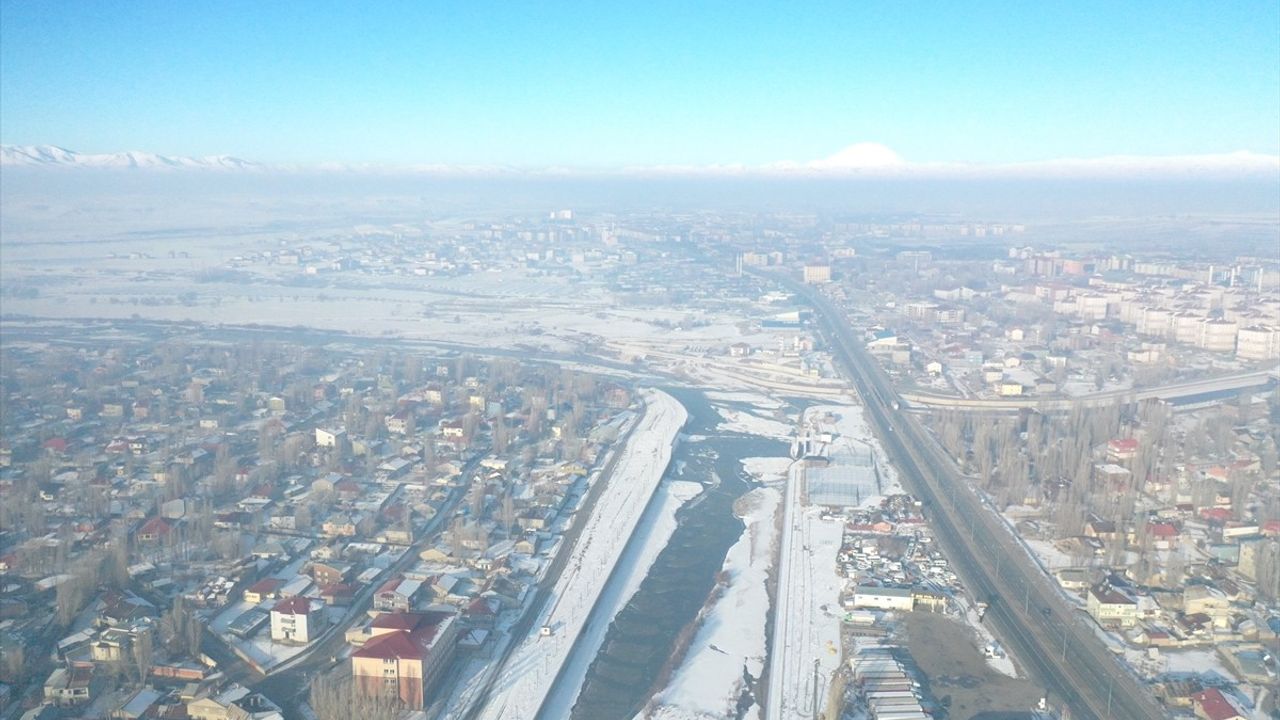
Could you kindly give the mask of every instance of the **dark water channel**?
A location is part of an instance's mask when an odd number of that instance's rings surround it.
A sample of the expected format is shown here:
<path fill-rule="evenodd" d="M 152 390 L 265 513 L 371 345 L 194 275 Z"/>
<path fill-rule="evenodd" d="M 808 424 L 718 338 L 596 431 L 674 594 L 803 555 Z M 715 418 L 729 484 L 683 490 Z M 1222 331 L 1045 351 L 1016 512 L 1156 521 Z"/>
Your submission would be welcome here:
<path fill-rule="evenodd" d="M 678 527 L 627 606 L 616 617 L 592 666 L 571 717 L 577 720 L 631 720 L 655 690 L 680 633 L 693 620 L 709 595 L 729 548 L 740 538 L 744 525 L 733 513 L 733 502 L 756 485 L 742 470 L 741 458 L 788 455 L 788 443 L 751 436 L 719 433 L 716 427 L 721 418 L 702 392 L 684 388 L 663 388 L 684 405 L 690 416 L 683 433 L 692 436 L 677 447 L 668 473 L 679 478 L 713 485 L 677 512 Z"/>

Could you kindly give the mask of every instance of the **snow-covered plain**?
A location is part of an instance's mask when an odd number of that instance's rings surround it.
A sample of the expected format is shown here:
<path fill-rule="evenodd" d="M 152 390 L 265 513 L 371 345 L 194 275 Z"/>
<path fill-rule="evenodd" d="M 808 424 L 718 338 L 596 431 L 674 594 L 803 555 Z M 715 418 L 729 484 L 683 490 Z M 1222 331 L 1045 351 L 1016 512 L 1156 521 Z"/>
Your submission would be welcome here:
<path fill-rule="evenodd" d="M 748 493 L 739 501 L 745 526 L 741 537 L 728 551 L 723 567 L 727 580 L 715 602 L 701 618 L 701 624 L 683 660 L 666 688 L 637 717 L 665 720 L 708 720 L 735 716 L 737 705 L 744 688 L 744 674 L 759 679 L 765 662 L 765 627 L 769 601 L 766 585 L 777 535 L 774 521 L 780 498 L 779 492 L 772 488 L 758 488 Z M 745 717 L 759 717 L 759 706 L 752 706 Z"/>
<path fill-rule="evenodd" d="M 660 391 L 647 390 L 643 393 L 646 409 L 617 462 L 609 481 L 570 552 L 568 563 L 555 584 L 551 599 L 534 626 L 551 628 L 553 634 L 545 636 L 535 633 L 524 639 L 500 671 L 492 692 L 479 717 L 485 718 L 533 718 L 542 707 L 553 682 L 587 624 L 591 611 L 605 589 L 606 581 L 661 480 L 670 461 L 676 436 L 687 419 L 687 411 L 673 397 Z"/>

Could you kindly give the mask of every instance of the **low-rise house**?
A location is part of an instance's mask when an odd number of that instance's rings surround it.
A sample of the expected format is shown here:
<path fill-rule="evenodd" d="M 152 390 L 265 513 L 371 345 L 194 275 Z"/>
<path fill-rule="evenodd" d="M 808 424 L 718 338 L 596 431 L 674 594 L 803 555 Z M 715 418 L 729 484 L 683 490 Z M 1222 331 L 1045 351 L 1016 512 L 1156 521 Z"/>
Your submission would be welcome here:
<path fill-rule="evenodd" d="M 278 598 L 280 589 L 285 585 L 285 581 L 281 578 L 269 577 L 261 580 L 244 590 L 243 595 L 244 601 L 255 604 L 261 603 L 265 600 Z"/>
<path fill-rule="evenodd" d="M 353 564 L 329 561 L 316 561 L 311 564 L 310 571 L 311 576 L 317 585 L 329 585 L 346 582 L 352 576 L 354 569 Z"/>
<path fill-rule="evenodd" d="M 137 690 L 130 696 L 115 710 L 111 714 L 112 720 L 138 720 L 155 716 L 152 710 L 163 696 L 159 691 L 150 687 L 144 687 Z"/>
<path fill-rule="evenodd" d="M 911 611 L 914 606 L 914 597 L 911 588 L 885 587 L 858 585 L 855 590 L 852 599 L 854 608 L 867 608 L 894 611 Z"/>
<path fill-rule="evenodd" d="M 175 530 L 172 522 L 160 516 L 156 516 L 143 523 L 138 529 L 136 533 L 137 540 L 144 543 L 166 542 Z"/>
<path fill-rule="evenodd" d="M 1087 589 L 1090 585 L 1090 574 L 1088 570 L 1084 568 L 1063 568 L 1056 571 L 1055 574 L 1060 584 L 1064 589 L 1072 591 L 1079 591 Z"/>
<path fill-rule="evenodd" d="M 326 536 L 333 537 L 354 537 L 357 533 L 357 522 L 351 517 L 343 513 L 336 513 L 325 520 L 322 526 L 322 531 Z"/>
<path fill-rule="evenodd" d="M 1210 688 L 1191 696 L 1196 716 L 1205 720 L 1247 720 L 1247 716 L 1230 698 L 1217 688 Z"/>
<path fill-rule="evenodd" d="M 423 585 L 421 581 L 408 579 L 398 576 L 385 582 L 375 594 L 373 604 L 374 610 L 382 612 L 406 612 L 412 609 L 423 590 Z"/>
<path fill-rule="evenodd" d="M 1087 611 L 1103 627 L 1131 628 L 1137 623 L 1138 603 L 1126 594 L 1105 583 L 1100 583 L 1091 587 L 1087 593 L 1086 602 Z"/>
<path fill-rule="evenodd" d="M 43 695 L 45 700 L 60 707 L 68 707 L 87 703 L 91 696 L 90 688 L 93 678 L 93 665 L 89 663 L 72 663 L 65 667 L 57 667 L 43 685 Z"/>
<path fill-rule="evenodd" d="M 263 696 L 237 684 L 236 683 L 216 694 L 192 700 L 186 704 L 187 716 L 193 720 L 281 720 L 283 716 L 279 707 Z"/>

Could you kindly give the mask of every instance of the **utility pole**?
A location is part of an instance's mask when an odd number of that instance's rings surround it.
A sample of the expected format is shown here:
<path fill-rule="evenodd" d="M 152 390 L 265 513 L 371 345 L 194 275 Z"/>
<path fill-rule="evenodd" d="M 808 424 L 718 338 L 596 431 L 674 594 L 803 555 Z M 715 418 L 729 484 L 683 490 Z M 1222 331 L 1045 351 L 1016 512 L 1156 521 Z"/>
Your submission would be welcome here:
<path fill-rule="evenodd" d="M 812 704 L 813 712 L 812 717 L 816 720 L 819 718 L 818 702 L 819 700 L 819 659 L 814 659 L 813 690 Z"/>

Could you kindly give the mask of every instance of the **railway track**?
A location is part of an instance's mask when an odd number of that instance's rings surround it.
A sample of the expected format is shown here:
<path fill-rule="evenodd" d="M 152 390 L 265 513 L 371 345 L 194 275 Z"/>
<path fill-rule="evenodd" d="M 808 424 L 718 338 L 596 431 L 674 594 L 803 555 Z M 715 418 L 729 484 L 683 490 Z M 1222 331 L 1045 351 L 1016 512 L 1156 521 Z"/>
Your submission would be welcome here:
<path fill-rule="evenodd" d="M 1096 720 L 1156 720 L 1167 716 L 1132 673 L 1113 656 L 1073 608 L 1069 608 L 1003 524 L 984 505 L 936 442 L 909 416 L 899 411 L 897 398 L 886 376 L 864 350 L 837 308 L 816 290 L 775 274 L 774 278 L 814 306 L 837 360 L 856 386 L 883 441 L 911 488 L 925 504 L 939 540 L 968 588 L 990 605 L 986 616 L 1010 648 L 1056 701 L 1069 708 L 1072 718 Z"/>

